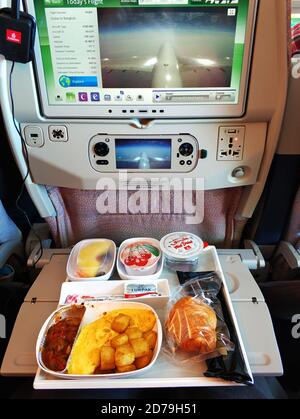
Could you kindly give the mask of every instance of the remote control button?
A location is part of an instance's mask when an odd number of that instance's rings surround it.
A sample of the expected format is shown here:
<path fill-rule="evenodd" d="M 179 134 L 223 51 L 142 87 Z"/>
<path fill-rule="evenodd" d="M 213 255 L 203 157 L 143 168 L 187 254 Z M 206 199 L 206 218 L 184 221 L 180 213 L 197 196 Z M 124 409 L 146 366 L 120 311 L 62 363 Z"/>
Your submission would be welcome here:
<path fill-rule="evenodd" d="M 98 165 L 108 165 L 109 163 L 109 161 L 107 160 L 97 160 L 96 163 Z"/>
<path fill-rule="evenodd" d="M 103 142 L 99 142 L 94 145 L 94 151 L 97 156 L 104 157 L 109 154 L 109 148 L 107 144 Z"/>
<path fill-rule="evenodd" d="M 187 157 L 193 154 L 194 148 L 192 144 L 188 143 L 183 143 L 179 148 L 179 153 L 183 156 Z"/>

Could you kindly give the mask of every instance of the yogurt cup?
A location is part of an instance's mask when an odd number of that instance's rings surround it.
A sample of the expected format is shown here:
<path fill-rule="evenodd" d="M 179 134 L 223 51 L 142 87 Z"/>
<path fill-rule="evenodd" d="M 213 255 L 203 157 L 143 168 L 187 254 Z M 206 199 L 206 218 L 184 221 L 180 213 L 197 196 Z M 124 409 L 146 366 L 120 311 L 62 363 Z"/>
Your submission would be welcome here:
<path fill-rule="evenodd" d="M 161 253 L 159 241 L 155 239 L 149 238 L 136 238 L 127 240 L 121 244 L 120 255 L 120 260 L 124 267 L 128 275 L 136 276 L 153 275 L 156 271 L 158 267 L 158 264 L 161 258 Z"/>
<path fill-rule="evenodd" d="M 197 236 L 191 233 L 183 232 L 174 232 L 176 233 L 171 233 L 165 236 L 161 239 L 160 244 L 161 249 L 165 256 L 166 265 L 172 270 L 183 271 L 192 271 L 197 268 L 199 256 L 203 250 L 204 244 L 202 240 Z"/>

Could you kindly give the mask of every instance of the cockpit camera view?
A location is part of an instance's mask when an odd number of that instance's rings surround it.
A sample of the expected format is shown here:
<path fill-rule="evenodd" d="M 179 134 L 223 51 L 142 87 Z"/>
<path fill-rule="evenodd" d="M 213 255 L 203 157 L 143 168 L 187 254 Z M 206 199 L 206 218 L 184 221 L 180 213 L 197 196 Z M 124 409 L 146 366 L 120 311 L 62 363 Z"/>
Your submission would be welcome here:
<path fill-rule="evenodd" d="M 146 170 L 157 169 L 155 170 L 164 169 L 171 169 L 171 140 L 147 140 L 115 139 L 116 147 L 116 161 L 117 169 L 135 169 Z"/>
<path fill-rule="evenodd" d="M 169 8 L 157 8 L 150 7 L 141 9 L 133 8 L 114 8 L 98 9 L 98 15 L 103 88 L 117 88 L 121 86 L 125 88 L 161 88 L 172 87 L 176 88 L 223 87 L 230 87 L 237 18 L 237 8 L 208 7 L 204 9 L 199 7 L 189 8 L 185 7 Z"/>

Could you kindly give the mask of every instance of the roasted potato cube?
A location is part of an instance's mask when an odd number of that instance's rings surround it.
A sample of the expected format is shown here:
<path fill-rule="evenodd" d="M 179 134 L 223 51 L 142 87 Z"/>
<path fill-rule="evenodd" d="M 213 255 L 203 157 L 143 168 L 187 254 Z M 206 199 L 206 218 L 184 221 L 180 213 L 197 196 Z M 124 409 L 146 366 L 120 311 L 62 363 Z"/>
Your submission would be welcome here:
<path fill-rule="evenodd" d="M 136 369 L 140 369 L 145 367 L 151 362 L 153 354 L 154 353 L 150 350 L 148 354 L 144 356 L 140 357 L 135 360 L 135 363 Z"/>
<path fill-rule="evenodd" d="M 115 357 L 115 363 L 118 368 L 121 367 L 127 366 L 134 363 L 135 359 L 135 354 L 133 349 L 131 345 L 130 344 L 127 344 L 119 346 L 116 348 Z"/>
<path fill-rule="evenodd" d="M 136 370 L 136 366 L 133 364 L 129 365 L 123 366 L 121 368 L 121 366 L 117 368 L 116 372 L 122 373 L 127 372 L 133 371 Z"/>
<path fill-rule="evenodd" d="M 120 334 L 111 339 L 111 346 L 114 348 L 128 343 L 128 338 L 127 334 Z"/>
<path fill-rule="evenodd" d="M 144 333 L 149 331 L 152 330 L 155 325 L 156 321 L 156 318 L 153 312 L 149 310 L 144 310 L 144 312 L 140 315 L 139 324 L 142 331 Z"/>
<path fill-rule="evenodd" d="M 138 358 L 146 355 L 149 353 L 150 349 L 148 342 L 143 338 L 139 338 L 137 339 L 132 339 L 130 342 L 132 346 L 136 358 Z"/>
<path fill-rule="evenodd" d="M 125 332 L 128 337 L 129 340 L 135 339 L 142 338 L 142 332 L 139 328 L 135 327 L 129 327 Z"/>
<path fill-rule="evenodd" d="M 100 368 L 102 371 L 105 370 L 111 370 L 115 368 L 115 349 L 111 347 L 105 346 L 104 345 L 101 349 L 101 353 L 100 358 L 101 356 Z"/>
<path fill-rule="evenodd" d="M 118 314 L 114 319 L 111 326 L 112 330 L 116 331 L 118 333 L 122 333 L 126 330 L 129 325 L 130 321 L 130 317 L 124 314 Z"/>
<path fill-rule="evenodd" d="M 144 339 L 148 342 L 150 349 L 154 349 L 156 344 L 157 338 L 157 333 L 154 331 L 150 331 L 143 334 Z"/>

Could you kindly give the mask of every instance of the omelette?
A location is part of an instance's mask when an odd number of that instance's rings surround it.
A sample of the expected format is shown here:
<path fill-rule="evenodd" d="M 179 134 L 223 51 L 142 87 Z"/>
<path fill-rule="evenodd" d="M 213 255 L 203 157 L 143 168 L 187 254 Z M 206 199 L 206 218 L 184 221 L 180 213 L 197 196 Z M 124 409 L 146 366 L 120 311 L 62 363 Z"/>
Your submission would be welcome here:
<path fill-rule="evenodd" d="M 68 374 L 85 375 L 89 375 L 93 374 L 95 370 L 100 363 L 100 358 L 101 348 L 105 345 L 110 345 L 110 340 L 119 334 L 110 328 L 113 321 L 119 314 L 124 314 L 130 317 L 130 327 L 138 327 L 143 333 L 153 329 L 156 322 L 156 318 L 152 311 L 143 309 L 135 309 L 125 308 L 111 311 L 106 313 L 101 317 L 93 322 L 83 327 L 73 347 L 67 368 Z"/>

